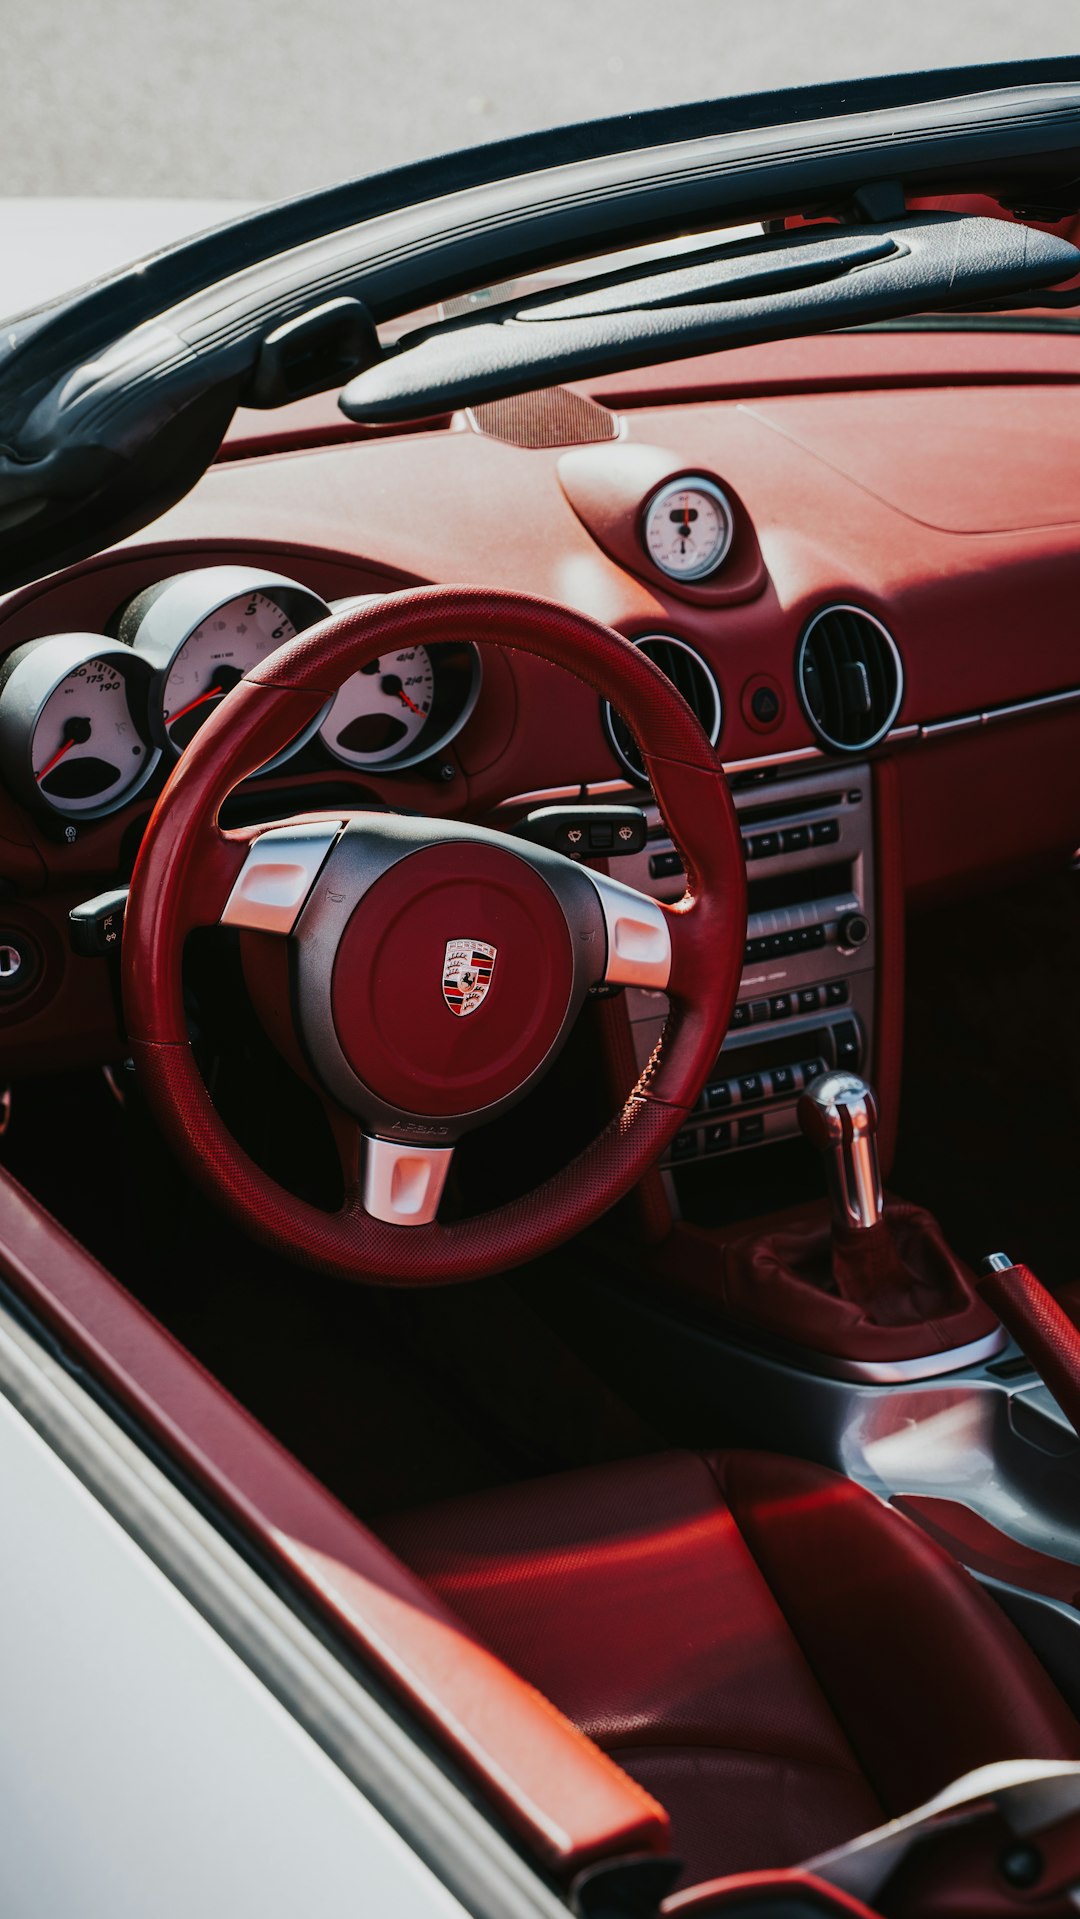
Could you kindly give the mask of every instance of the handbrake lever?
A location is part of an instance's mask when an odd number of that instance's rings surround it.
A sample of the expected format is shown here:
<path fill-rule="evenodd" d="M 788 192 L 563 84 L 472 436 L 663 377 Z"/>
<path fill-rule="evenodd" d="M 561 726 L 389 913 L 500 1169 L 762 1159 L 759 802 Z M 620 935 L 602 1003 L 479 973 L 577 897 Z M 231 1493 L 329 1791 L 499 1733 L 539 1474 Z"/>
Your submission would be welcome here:
<path fill-rule="evenodd" d="M 1030 1270 L 1024 1264 L 1014 1264 L 1006 1253 L 991 1254 L 983 1261 L 977 1283 L 979 1291 L 1033 1365 L 1076 1433 L 1080 1437 L 1080 1329 Z"/>

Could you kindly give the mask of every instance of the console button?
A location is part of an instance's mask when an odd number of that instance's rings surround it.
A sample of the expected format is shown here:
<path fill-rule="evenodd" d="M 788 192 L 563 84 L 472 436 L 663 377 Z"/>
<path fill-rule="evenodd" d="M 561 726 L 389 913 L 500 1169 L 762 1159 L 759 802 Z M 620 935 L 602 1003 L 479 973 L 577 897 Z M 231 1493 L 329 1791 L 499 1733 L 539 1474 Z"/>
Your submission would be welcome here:
<path fill-rule="evenodd" d="M 767 858 L 779 855 L 781 848 L 781 840 L 779 832 L 770 832 L 752 836 L 750 843 L 752 851 L 751 858 Z"/>
<path fill-rule="evenodd" d="M 649 861 L 649 873 L 652 878 L 657 879 L 681 875 L 684 870 L 679 854 L 672 850 L 651 855 Z"/>
<path fill-rule="evenodd" d="M 816 987 L 810 987 L 800 990 L 797 996 L 798 1007 L 799 1013 L 807 1013 L 817 1010 L 820 1004 L 820 989 Z"/>
<path fill-rule="evenodd" d="M 672 1144 L 671 1155 L 673 1159 L 681 1160 L 694 1156 L 698 1149 L 698 1136 L 693 1130 L 684 1130 L 677 1134 Z"/>
<path fill-rule="evenodd" d="M 711 1084 L 706 1089 L 705 1102 L 708 1110 L 717 1110 L 730 1107 L 733 1101 L 734 1093 L 732 1083 L 728 1081 Z"/>
<path fill-rule="evenodd" d="M 705 1150 L 710 1152 L 724 1149 L 730 1146 L 732 1137 L 732 1127 L 730 1121 L 711 1125 L 706 1129 L 705 1138 Z"/>
<path fill-rule="evenodd" d="M 826 940 L 826 933 L 824 925 L 817 925 L 805 930 L 809 933 L 809 946 L 815 948 L 823 946 Z"/>
<path fill-rule="evenodd" d="M 827 1069 L 825 1061 L 819 1057 L 809 1059 L 801 1063 L 799 1069 L 803 1077 L 803 1083 L 806 1087 L 815 1079 L 825 1073 Z"/>
<path fill-rule="evenodd" d="M 783 1097 L 798 1090 L 796 1076 L 794 1067 L 778 1067 L 771 1070 L 772 1093 L 774 1097 Z"/>
<path fill-rule="evenodd" d="M 846 980 L 827 982 L 825 989 L 825 1001 L 828 1006 L 847 1004 L 850 996 L 849 984 Z"/>
<path fill-rule="evenodd" d="M 749 1025 L 751 1018 L 751 1007 L 749 1002 L 737 1003 L 733 1011 L 729 1029 L 737 1029 Z"/>
<path fill-rule="evenodd" d="M 839 841 L 840 833 L 839 820 L 832 818 L 811 823 L 811 839 L 814 846 L 833 844 Z"/>
<path fill-rule="evenodd" d="M 738 1143 L 744 1146 L 760 1142 L 764 1137 L 765 1126 L 764 1115 L 755 1115 L 741 1119 L 737 1125 L 737 1133 Z"/>
<path fill-rule="evenodd" d="M 853 1020 L 847 1020 L 836 1025 L 833 1029 L 837 1066 L 853 1069 L 858 1066 L 860 1049 L 858 1028 Z"/>
<path fill-rule="evenodd" d="M 790 1017 L 792 1010 L 792 1002 L 790 994 L 779 994 L 773 996 L 769 1001 L 769 1019 L 780 1019 Z"/>
<path fill-rule="evenodd" d="M 806 850 L 811 846 L 810 827 L 804 825 L 784 829 L 781 836 L 782 848 L 785 853 Z"/>
<path fill-rule="evenodd" d="M 758 684 L 750 695 L 750 706 L 753 717 L 762 727 L 771 727 L 780 715 L 780 699 L 776 690 L 769 684 Z"/>
<path fill-rule="evenodd" d="M 837 937 L 840 947 L 854 949 L 866 943 L 870 936 L 870 924 L 864 914 L 852 913 L 844 916 L 839 924 Z"/>
<path fill-rule="evenodd" d="M 752 1023 L 756 1025 L 767 1021 L 769 1017 L 769 1001 L 762 999 L 751 1002 L 751 1013 Z"/>
<path fill-rule="evenodd" d="M 741 1098 L 746 1103 L 757 1102 L 765 1097 L 765 1090 L 762 1077 L 758 1072 L 740 1076 L 738 1082 Z"/>

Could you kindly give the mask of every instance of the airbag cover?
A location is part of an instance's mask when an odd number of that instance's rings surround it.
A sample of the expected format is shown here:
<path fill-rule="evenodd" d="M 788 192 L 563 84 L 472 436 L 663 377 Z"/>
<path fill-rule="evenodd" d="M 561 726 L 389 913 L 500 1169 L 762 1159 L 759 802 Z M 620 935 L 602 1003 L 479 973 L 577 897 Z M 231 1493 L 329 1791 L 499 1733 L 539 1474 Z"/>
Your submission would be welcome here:
<path fill-rule="evenodd" d="M 354 1072 L 382 1101 L 399 1109 L 438 1116 L 474 1112 L 510 1096 L 543 1065 L 569 1012 L 573 982 L 573 958 L 567 921 L 553 891 L 532 867 L 512 854 L 485 845 L 453 843 L 426 847 L 396 864 L 367 890 L 348 922 L 337 951 L 332 980 L 332 1012 L 338 1038 Z M 496 949 L 485 991 L 464 1010 L 455 988 L 453 947 L 460 943 Z"/>

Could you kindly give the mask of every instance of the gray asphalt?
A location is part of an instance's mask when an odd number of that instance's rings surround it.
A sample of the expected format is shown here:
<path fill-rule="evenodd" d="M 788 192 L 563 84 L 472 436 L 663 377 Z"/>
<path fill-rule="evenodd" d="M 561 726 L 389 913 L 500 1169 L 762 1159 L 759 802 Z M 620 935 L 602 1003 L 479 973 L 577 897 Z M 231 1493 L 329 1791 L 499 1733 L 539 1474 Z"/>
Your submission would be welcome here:
<path fill-rule="evenodd" d="M 352 0 L 21 0 L 0 0 L 4 84 L 0 121 L 0 194 L 186 196 L 269 200 L 415 158 L 547 125 L 766 87 L 977 61 L 1080 52 L 1080 9 L 1074 0 L 732 0 L 544 0 L 528 8 L 511 0 Z"/>

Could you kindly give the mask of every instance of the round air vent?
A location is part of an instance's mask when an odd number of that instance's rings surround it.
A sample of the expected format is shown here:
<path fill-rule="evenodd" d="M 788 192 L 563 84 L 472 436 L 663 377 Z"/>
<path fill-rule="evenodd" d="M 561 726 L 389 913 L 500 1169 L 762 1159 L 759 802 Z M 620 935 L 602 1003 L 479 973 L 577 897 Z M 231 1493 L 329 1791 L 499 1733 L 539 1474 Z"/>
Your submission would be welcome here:
<path fill-rule="evenodd" d="M 902 659 L 890 634 L 877 619 L 855 606 L 835 605 L 822 610 L 810 622 L 801 639 L 796 660 L 796 683 L 801 703 L 814 732 L 827 748 L 846 753 L 861 753 L 879 742 L 893 724 L 902 700 L 904 681 Z"/>
<path fill-rule="evenodd" d="M 673 683 L 696 716 L 712 744 L 716 744 L 720 733 L 722 717 L 721 697 L 715 677 L 701 656 L 685 642 L 667 635 L 646 635 L 634 641 Z M 645 768 L 637 742 L 621 716 L 606 702 L 603 711 L 606 728 L 616 754 L 636 782 L 646 782 Z"/>

